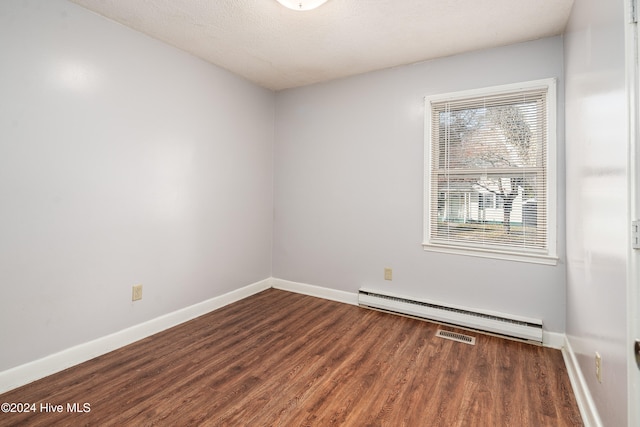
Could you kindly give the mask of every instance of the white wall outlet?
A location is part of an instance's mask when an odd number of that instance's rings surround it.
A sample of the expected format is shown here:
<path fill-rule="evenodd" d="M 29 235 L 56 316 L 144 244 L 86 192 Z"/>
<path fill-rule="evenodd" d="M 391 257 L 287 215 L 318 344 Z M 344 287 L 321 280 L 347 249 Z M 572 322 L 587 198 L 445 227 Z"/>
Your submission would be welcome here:
<path fill-rule="evenodd" d="M 595 369 L 596 377 L 599 383 L 602 383 L 602 360 L 600 355 L 597 351 L 595 354 Z"/>
<path fill-rule="evenodd" d="M 390 281 L 392 280 L 392 268 L 385 268 L 384 271 L 384 279 Z"/>
<path fill-rule="evenodd" d="M 132 289 L 132 301 L 142 300 L 142 285 L 140 284 L 136 284 L 138 285 L 134 285 Z"/>

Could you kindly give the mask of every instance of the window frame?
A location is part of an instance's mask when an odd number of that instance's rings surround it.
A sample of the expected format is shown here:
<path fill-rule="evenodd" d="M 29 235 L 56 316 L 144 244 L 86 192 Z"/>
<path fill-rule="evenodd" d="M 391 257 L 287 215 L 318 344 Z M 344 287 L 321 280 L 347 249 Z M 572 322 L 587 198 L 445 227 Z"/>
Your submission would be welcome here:
<path fill-rule="evenodd" d="M 532 263 L 550 265 L 557 265 L 557 110 L 557 91 L 555 78 L 547 78 L 538 80 L 427 96 L 424 98 L 425 106 L 424 122 L 425 126 L 424 145 L 424 187 L 423 191 L 424 205 L 424 221 L 423 250 L 428 251 Z M 547 212 L 546 249 L 542 250 L 531 250 L 483 247 L 476 246 L 459 242 L 455 244 L 434 240 L 431 235 L 432 228 L 431 203 L 438 198 L 432 197 L 432 135 L 432 103 L 485 96 L 493 96 L 521 91 L 529 91 L 537 89 L 547 89 L 547 118 L 546 180 Z"/>

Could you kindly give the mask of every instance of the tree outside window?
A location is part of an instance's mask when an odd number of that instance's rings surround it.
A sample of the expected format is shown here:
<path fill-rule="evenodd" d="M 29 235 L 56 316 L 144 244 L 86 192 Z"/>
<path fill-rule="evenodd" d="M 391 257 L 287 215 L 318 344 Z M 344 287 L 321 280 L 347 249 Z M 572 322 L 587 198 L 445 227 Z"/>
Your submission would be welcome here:
<path fill-rule="evenodd" d="M 488 89 L 486 93 L 456 94 L 426 98 L 427 120 L 425 179 L 428 183 L 425 196 L 426 217 L 425 246 L 430 245 L 531 253 L 554 256 L 555 245 L 550 246 L 550 227 L 556 220 L 549 217 L 549 197 L 549 150 L 551 135 L 549 123 L 550 80 L 512 89 L 508 88 Z M 551 92 L 555 103 L 555 83 Z"/>

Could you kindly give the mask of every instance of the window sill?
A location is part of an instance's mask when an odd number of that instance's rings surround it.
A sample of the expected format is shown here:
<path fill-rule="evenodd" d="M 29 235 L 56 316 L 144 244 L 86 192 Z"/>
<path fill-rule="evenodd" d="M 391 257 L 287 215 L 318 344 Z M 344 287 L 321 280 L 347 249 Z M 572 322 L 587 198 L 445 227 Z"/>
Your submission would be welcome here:
<path fill-rule="evenodd" d="M 459 255 L 512 261 L 530 263 L 555 266 L 558 262 L 558 257 L 541 254 L 529 253 L 519 253 L 496 250 L 467 247 L 456 247 L 431 243 L 423 243 L 423 247 L 425 251 Z"/>

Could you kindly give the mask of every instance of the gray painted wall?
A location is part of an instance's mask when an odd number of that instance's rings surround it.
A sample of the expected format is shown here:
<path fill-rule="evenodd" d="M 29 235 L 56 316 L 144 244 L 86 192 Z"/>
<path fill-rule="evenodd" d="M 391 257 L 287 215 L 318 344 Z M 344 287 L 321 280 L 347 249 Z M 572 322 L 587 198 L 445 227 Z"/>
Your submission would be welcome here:
<path fill-rule="evenodd" d="M 552 77 L 558 78 L 558 165 L 564 164 L 563 41 L 558 37 L 494 49 L 475 52 L 367 74 L 332 82 L 279 92 L 276 97 L 275 200 L 273 275 L 278 278 L 352 292 L 363 286 L 449 303 L 543 319 L 546 331 L 565 332 L 564 169 L 560 166 L 558 172 L 558 251 L 561 259 L 556 267 L 427 252 L 421 246 L 423 235 L 423 192 L 424 96 Z M 393 267 L 393 282 L 383 280 L 384 267 Z"/>
<path fill-rule="evenodd" d="M 626 318 L 627 230 L 628 194 L 627 175 L 628 149 L 626 116 L 624 10 L 622 1 L 581 0 L 575 3 L 569 25 L 565 36 L 567 221 L 567 334 L 601 418 L 604 426 L 627 426 Z M 595 351 L 602 356 L 603 383 L 597 382 L 594 366 Z"/>
<path fill-rule="evenodd" d="M 274 95 L 238 77 L 63 0 L 35 1 L 5 0 L 0 3 L 0 209 L 0 371 L 88 341 L 267 278 L 271 275 L 272 196 L 272 164 L 274 121 Z M 131 303 L 132 284 L 143 283 L 143 300 Z"/>
<path fill-rule="evenodd" d="M 355 293 L 362 286 L 480 308 L 542 318 L 548 331 L 565 332 L 565 327 L 605 425 L 626 424 L 626 375 L 624 357 L 626 245 L 626 148 L 622 1 L 606 6 L 595 0 L 576 1 L 567 36 L 455 56 L 274 94 L 226 72 L 62 0 L 31 2 L 7 0 L 0 2 L 0 96 L 0 284 L 3 294 L 0 303 L 0 370 L 7 369 L 185 307 L 271 276 Z M 542 78 L 558 77 L 558 263 L 555 267 L 424 252 L 422 248 L 423 164 L 423 96 Z M 599 385 L 591 375 L 595 350 L 603 355 L 604 383 Z M 144 284 L 144 300 L 131 303 L 131 285 Z M 566 192 L 565 185 L 564 96 L 565 78 L 567 93 Z M 383 267 L 394 268 L 394 281 L 383 281 Z"/>

